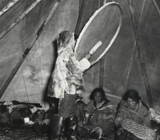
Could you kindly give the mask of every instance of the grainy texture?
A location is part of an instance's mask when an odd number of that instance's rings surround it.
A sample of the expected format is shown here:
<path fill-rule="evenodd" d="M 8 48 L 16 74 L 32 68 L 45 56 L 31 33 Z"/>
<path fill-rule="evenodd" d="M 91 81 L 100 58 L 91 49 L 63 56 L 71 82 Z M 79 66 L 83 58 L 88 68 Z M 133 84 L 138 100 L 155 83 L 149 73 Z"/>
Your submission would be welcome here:
<path fill-rule="evenodd" d="M 47 134 L 44 134 L 46 135 L 40 137 L 36 135 L 34 131 L 33 131 L 31 126 L 17 126 L 13 125 L 1 124 L 0 127 L 0 139 L 3 140 L 49 140 L 49 138 Z"/>

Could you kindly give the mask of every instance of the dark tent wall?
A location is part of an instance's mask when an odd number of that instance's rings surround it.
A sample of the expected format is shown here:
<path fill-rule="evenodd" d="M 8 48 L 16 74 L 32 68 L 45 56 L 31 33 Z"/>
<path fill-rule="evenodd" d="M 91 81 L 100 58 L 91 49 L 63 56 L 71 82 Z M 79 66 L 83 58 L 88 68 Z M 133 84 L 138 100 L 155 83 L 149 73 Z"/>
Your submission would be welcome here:
<path fill-rule="evenodd" d="M 136 0 L 131 3 L 127 0 L 126 3 L 133 8 L 134 12 L 128 12 L 126 13 L 130 13 L 131 24 L 132 24 L 134 30 L 132 31 L 134 35 L 134 40 L 136 41 L 136 45 L 134 49 L 135 42 L 131 43 L 127 46 L 133 48 L 133 53 L 129 55 L 132 57 L 128 57 L 130 60 L 130 71 L 128 68 L 128 77 L 126 81 L 125 89 L 131 88 L 135 88 L 136 89 L 140 92 L 142 99 L 143 100 L 147 103 L 147 101 L 151 102 L 151 98 L 152 98 L 154 107 L 158 109 L 160 96 L 159 79 L 159 66 L 160 68 L 159 62 L 160 58 L 159 51 L 160 53 L 159 43 L 160 45 L 159 38 L 160 33 L 159 29 L 160 21 L 160 16 L 157 11 L 153 2 L 154 1 L 147 1 L 146 0 L 139 2 L 141 1 Z M 150 96 L 148 100 L 147 96 L 149 96 L 147 92 L 149 92 Z M 126 39 L 130 38 L 130 36 L 124 39 L 126 43 Z M 128 50 L 126 47 L 126 53 L 128 53 L 129 48 Z M 135 25 L 137 28 L 137 30 L 135 30 Z M 138 46 L 139 48 L 139 53 L 138 50 Z M 123 44 L 124 46 L 127 44 Z M 132 58 L 133 55 L 133 60 Z"/>
<path fill-rule="evenodd" d="M 43 103 L 47 85 L 56 57 L 56 50 L 53 42 L 58 34 L 63 30 L 69 30 L 74 31 L 78 36 L 85 24 L 94 12 L 97 9 L 105 3 L 112 0 L 61 0 L 58 6 L 43 30 L 37 41 L 33 45 L 34 39 L 33 39 L 40 27 L 51 11 L 56 1 L 42 0 L 30 13 L 0 40 L 1 47 L 0 48 L 0 67 L 1 65 L 0 74 L 0 80 L 1 92 L 8 78 L 11 74 L 20 58 L 24 53 L 25 49 L 33 46 L 27 57 L 12 80 L 1 98 L 1 100 L 16 100 L 30 102 L 39 102 Z M 159 69 L 160 65 L 160 51 L 159 44 L 160 31 L 159 27 L 160 23 L 160 16 L 157 11 L 155 4 L 160 4 L 158 1 L 144 0 L 116 0 L 121 6 L 123 10 L 123 20 L 121 29 L 119 34 L 112 46 L 100 62 L 99 62 L 86 71 L 84 75 L 86 89 L 86 93 L 82 95 L 87 103 L 89 94 L 95 87 L 102 86 L 111 100 L 116 104 L 117 104 L 127 89 L 132 88 L 139 91 L 143 101 L 149 105 L 148 97 L 153 100 L 154 107 L 159 110 L 160 90 L 160 73 Z M 36 0 L 28 2 L 28 5 Z M 7 21 L 6 27 L 10 25 Z"/>
<path fill-rule="evenodd" d="M 148 77 L 148 81 L 150 86 L 150 90 L 153 100 L 154 103 L 153 103 L 156 108 L 158 108 L 159 105 L 160 107 L 160 101 L 159 103 L 160 97 L 160 86 L 159 88 L 160 80 L 160 75 L 159 77 L 160 71 L 160 48 L 160 40 L 159 42 L 160 36 L 160 31 L 159 27 L 160 23 L 160 16 L 155 8 L 155 7 L 152 2 L 153 1 L 148 1 L 144 6 L 144 11 L 142 14 L 141 22 L 139 26 L 139 30 L 141 42 L 141 51 L 144 58 L 144 62 L 146 66 L 146 72 Z M 142 92 L 145 93 L 145 92 L 146 91 Z"/>
<path fill-rule="evenodd" d="M 154 5 L 153 1 L 145 0 L 140 1 L 138 0 L 131 1 L 127 0 L 119 1 L 121 0 L 116 0 L 121 6 L 123 10 L 123 21 L 121 29 L 119 35 L 110 49 L 106 54 L 102 61 L 104 64 L 100 62 L 94 66 L 85 73 L 85 80 L 88 93 L 94 88 L 100 85 L 103 86 L 109 97 L 113 102 L 118 103 L 120 99 L 124 93 L 127 89 L 135 89 L 139 91 L 143 101 L 149 105 L 148 100 L 153 100 L 154 107 L 158 109 L 160 96 L 159 93 L 159 65 L 159 61 L 160 57 L 159 52 L 160 51 L 159 46 L 159 26 L 160 18 L 155 5 Z M 83 10 L 80 28 L 81 29 L 89 18 L 90 16 L 96 8 L 103 4 L 104 1 L 99 1 L 87 0 Z M 147 92 L 149 92 L 151 96 L 149 98 Z M 93 11 L 86 9 L 90 9 L 91 5 Z M 104 73 L 103 76 L 100 77 L 101 73 Z M 140 47 L 140 51 L 138 52 L 139 49 L 136 47 Z M 133 30 L 136 26 L 137 30 Z M 105 2 L 110 2 L 109 0 Z M 136 37 L 138 33 L 138 38 Z M 148 83 L 145 81 L 148 80 Z M 103 83 L 102 85 L 99 83 Z M 84 95 L 85 97 L 88 95 Z M 99 78 L 104 77 L 101 79 Z"/>

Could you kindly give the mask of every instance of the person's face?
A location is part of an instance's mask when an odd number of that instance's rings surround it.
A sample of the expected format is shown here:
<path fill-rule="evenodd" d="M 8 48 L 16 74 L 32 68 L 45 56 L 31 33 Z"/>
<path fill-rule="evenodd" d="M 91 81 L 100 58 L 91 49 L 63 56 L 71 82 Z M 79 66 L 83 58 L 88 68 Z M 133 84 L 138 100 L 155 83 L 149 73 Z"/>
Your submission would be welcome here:
<path fill-rule="evenodd" d="M 133 100 L 130 98 L 128 98 L 127 102 L 130 108 L 134 110 L 136 107 L 137 103 Z"/>
<path fill-rule="evenodd" d="M 100 103 L 102 100 L 102 94 L 100 92 L 96 92 L 94 95 L 94 100 L 96 103 Z"/>

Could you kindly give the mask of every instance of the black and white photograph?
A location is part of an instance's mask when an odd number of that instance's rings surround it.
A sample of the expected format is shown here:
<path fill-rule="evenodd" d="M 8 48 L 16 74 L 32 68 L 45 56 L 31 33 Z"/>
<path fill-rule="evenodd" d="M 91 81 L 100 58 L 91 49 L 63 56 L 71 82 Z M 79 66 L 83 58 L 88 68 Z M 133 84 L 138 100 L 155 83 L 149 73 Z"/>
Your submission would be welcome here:
<path fill-rule="evenodd" d="M 160 140 L 160 0 L 0 0 L 0 140 Z"/>

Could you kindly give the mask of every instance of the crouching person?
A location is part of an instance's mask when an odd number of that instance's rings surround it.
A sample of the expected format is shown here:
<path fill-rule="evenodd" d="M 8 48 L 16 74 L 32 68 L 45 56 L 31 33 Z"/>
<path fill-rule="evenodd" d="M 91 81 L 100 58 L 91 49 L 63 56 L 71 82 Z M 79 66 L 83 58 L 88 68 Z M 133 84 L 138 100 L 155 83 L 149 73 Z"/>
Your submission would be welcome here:
<path fill-rule="evenodd" d="M 32 116 L 31 120 L 36 123 L 33 124 L 33 129 L 34 131 L 38 136 L 42 136 L 46 134 L 49 134 L 51 125 L 51 120 L 52 116 L 58 112 L 58 99 L 54 98 L 48 98 L 49 108 L 49 109 L 45 111 L 43 110 L 37 110 Z"/>
<path fill-rule="evenodd" d="M 85 120 L 84 124 L 81 129 L 79 127 L 79 135 L 88 139 L 99 139 L 110 140 L 114 140 L 115 134 L 115 128 L 114 124 L 115 112 L 113 104 L 107 99 L 104 90 L 101 88 L 98 88 L 94 89 L 90 96 L 91 101 L 88 103 L 84 111 L 85 113 Z"/>
<path fill-rule="evenodd" d="M 117 129 L 117 131 L 116 140 L 155 140 L 155 132 L 151 129 L 151 125 L 150 120 L 152 119 L 151 116 L 149 109 L 145 106 L 143 102 L 142 102 L 138 92 L 135 90 L 132 89 L 127 91 L 126 92 L 123 97 L 122 101 L 121 101 L 118 109 L 116 118 L 115 122 Z"/>

